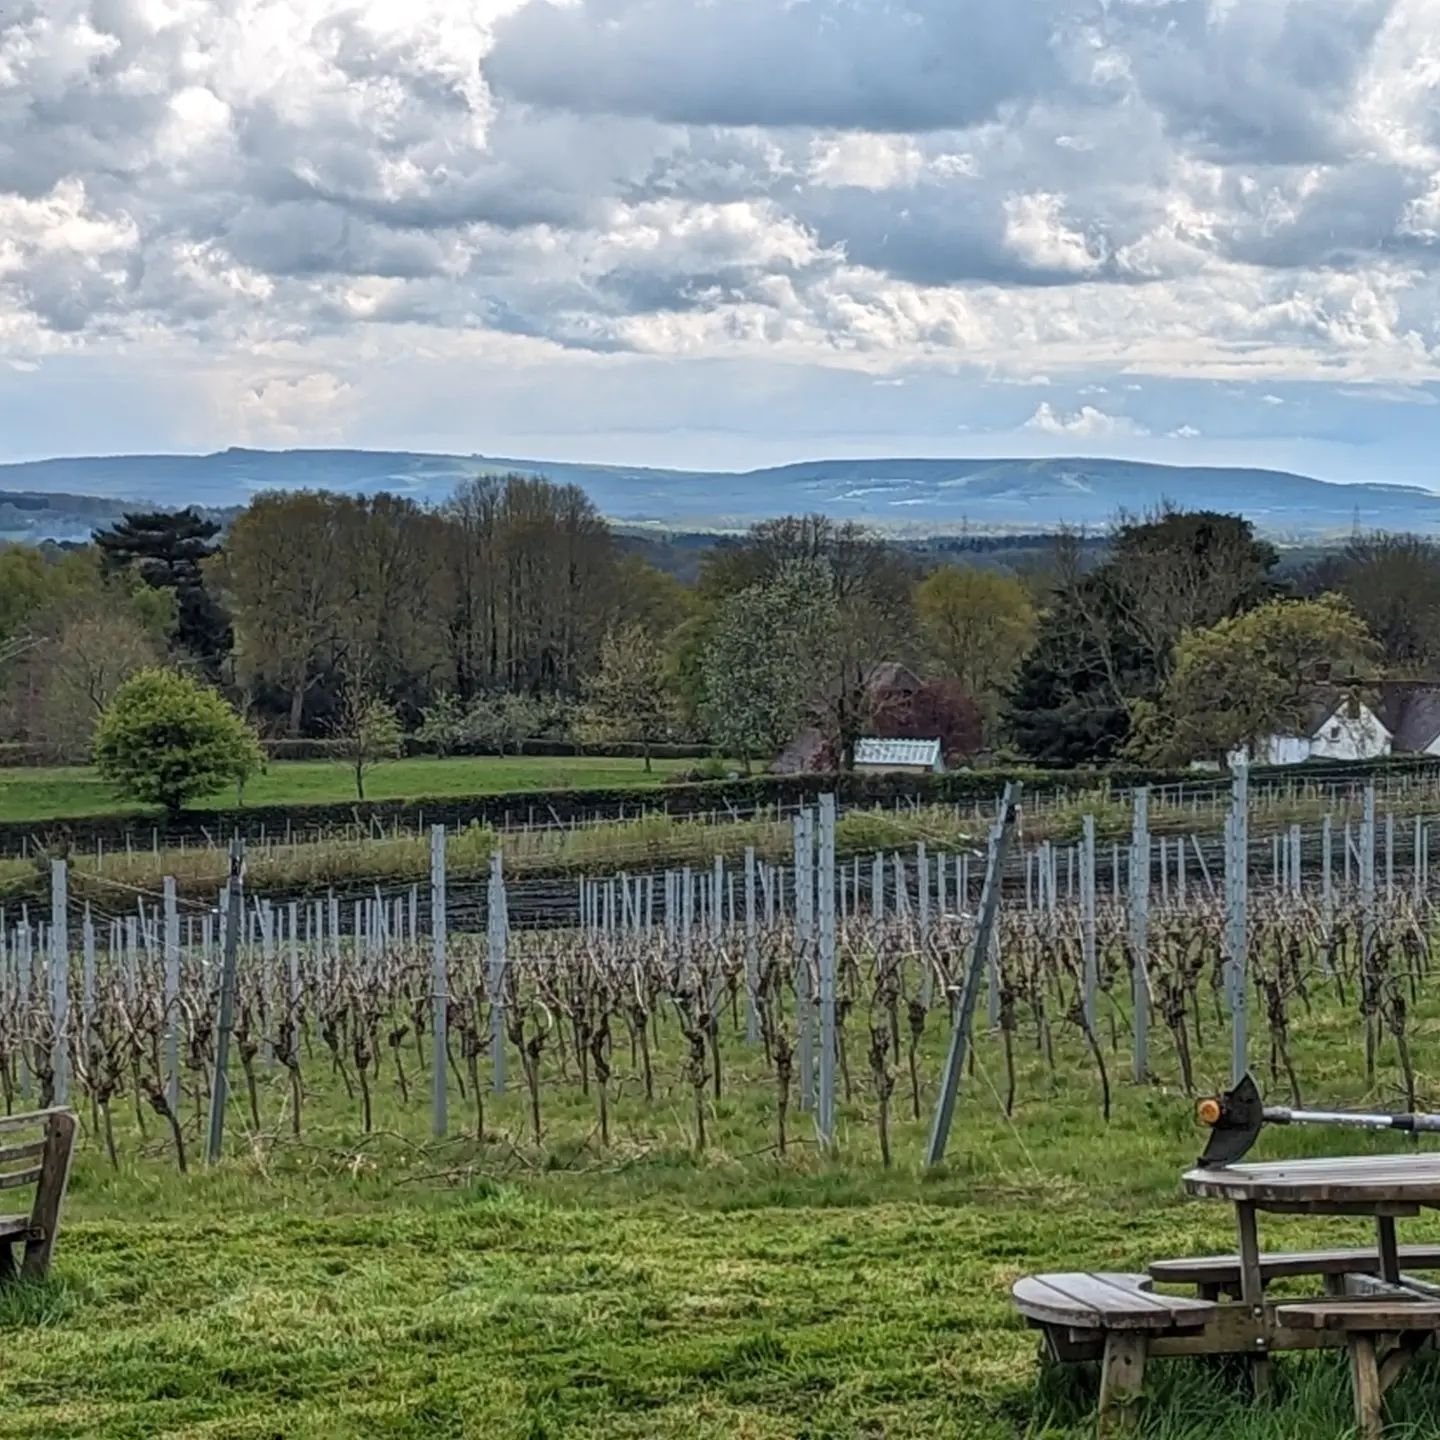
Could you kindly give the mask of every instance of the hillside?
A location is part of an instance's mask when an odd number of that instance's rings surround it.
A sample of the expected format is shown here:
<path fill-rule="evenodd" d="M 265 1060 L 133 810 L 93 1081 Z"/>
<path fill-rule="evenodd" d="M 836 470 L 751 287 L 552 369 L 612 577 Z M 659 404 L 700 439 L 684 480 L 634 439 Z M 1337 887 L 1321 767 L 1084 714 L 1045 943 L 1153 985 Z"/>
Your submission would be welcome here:
<path fill-rule="evenodd" d="M 1335 536 L 1359 527 L 1440 533 L 1440 495 L 1416 487 L 1386 484 L 1337 484 L 1287 472 L 1233 468 L 1186 468 L 1101 459 L 975 459 L 897 458 L 819 460 L 748 472 L 668 470 L 514 458 L 347 450 L 261 451 L 233 449 L 213 454 L 68 458 L 0 465 L 0 537 L 82 534 L 121 501 L 220 508 L 241 504 L 254 492 L 274 488 L 319 488 L 358 493 L 391 490 L 431 503 L 442 501 L 468 476 L 512 471 L 540 475 L 582 487 L 605 515 L 626 525 L 697 530 L 734 528 L 774 515 L 813 510 L 915 533 L 1032 531 L 1061 525 L 1102 526 L 1120 510 L 1141 511 L 1166 501 L 1244 513 L 1268 534 L 1295 539 Z"/>

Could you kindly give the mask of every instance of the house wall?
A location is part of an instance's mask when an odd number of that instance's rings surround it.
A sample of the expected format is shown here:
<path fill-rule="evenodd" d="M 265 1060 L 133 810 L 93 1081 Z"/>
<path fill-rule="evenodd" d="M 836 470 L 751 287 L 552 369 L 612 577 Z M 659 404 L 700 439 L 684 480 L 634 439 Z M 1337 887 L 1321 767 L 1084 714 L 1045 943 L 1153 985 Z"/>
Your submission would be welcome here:
<path fill-rule="evenodd" d="M 1389 732 L 1370 708 L 1362 703 L 1354 716 L 1349 715 L 1344 708 L 1338 710 L 1317 731 L 1310 743 L 1310 758 L 1325 758 L 1343 760 L 1361 760 L 1377 758 L 1391 754 L 1392 742 Z"/>
<path fill-rule="evenodd" d="M 880 775 L 889 774 L 923 775 L 938 772 L 937 767 L 915 764 L 874 764 L 856 763 L 853 770 L 858 774 Z"/>
<path fill-rule="evenodd" d="M 1310 741 L 1302 734 L 1273 734 L 1257 744 L 1248 759 L 1252 765 L 1299 765 L 1310 758 Z M 1231 762 L 1242 757 L 1238 750 L 1231 758 Z"/>
<path fill-rule="evenodd" d="M 1250 758 L 1250 764 L 1278 766 L 1300 764 L 1309 759 L 1366 760 L 1389 755 L 1392 750 L 1392 739 L 1388 730 L 1369 707 L 1362 704 L 1355 715 L 1350 715 L 1345 707 L 1338 709 L 1310 736 L 1272 735 L 1257 744 Z M 1242 756 L 1236 751 L 1230 758 L 1232 764 Z M 1440 747 L 1430 751 L 1440 755 Z"/>

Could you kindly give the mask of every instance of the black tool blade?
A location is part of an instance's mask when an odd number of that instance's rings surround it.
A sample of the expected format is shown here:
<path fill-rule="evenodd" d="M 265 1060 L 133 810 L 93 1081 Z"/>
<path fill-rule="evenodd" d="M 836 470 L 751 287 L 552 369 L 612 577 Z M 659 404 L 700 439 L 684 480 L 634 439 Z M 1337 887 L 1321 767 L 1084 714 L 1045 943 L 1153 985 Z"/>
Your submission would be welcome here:
<path fill-rule="evenodd" d="M 1264 1123 L 1263 1099 L 1253 1076 L 1247 1073 L 1232 1090 L 1219 1097 L 1221 1114 L 1211 1130 L 1210 1138 L 1199 1160 L 1200 1166 L 1208 1168 L 1224 1166 L 1240 1161 L 1253 1146 Z"/>

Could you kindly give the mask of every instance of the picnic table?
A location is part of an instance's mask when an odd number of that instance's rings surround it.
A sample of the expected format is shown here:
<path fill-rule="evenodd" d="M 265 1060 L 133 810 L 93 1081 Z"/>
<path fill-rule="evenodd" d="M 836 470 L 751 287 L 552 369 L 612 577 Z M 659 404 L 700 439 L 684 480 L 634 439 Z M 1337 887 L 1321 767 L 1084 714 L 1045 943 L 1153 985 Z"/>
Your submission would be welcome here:
<path fill-rule="evenodd" d="M 1044 1333 L 1047 1353 L 1056 1361 L 1101 1358 L 1100 1424 L 1102 1432 L 1125 1425 L 1142 1384 L 1147 1357 L 1235 1354 L 1249 1356 L 1258 1394 L 1268 1389 L 1271 1355 L 1292 1350 L 1347 1348 L 1350 1356 L 1357 1426 L 1364 1440 L 1379 1440 L 1384 1395 L 1425 1342 L 1440 1331 L 1440 1287 L 1412 1277 L 1411 1270 L 1440 1270 L 1440 1246 L 1400 1246 L 1396 1222 L 1440 1205 L 1440 1155 L 1414 1154 L 1286 1161 L 1191 1169 L 1181 1179 L 1189 1196 L 1227 1201 L 1235 1207 L 1238 1248 L 1236 1255 L 1155 1261 L 1145 1274 L 1085 1273 L 1026 1276 L 1012 1291 L 1020 1312 Z M 1261 1252 L 1258 1219 L 1259 1213 L 1363 1217 L 1374 1220 L 1374 1246 L 1280 1254 Z M 1320 1279 L 1325 1294 L 1311 1299 L 1277 1300 L 1268 1293 L 1272 1281 L 1295 1277 Z M 1195 1297 L 1161 1293 L 1156 1283 L 1193 1286 Z"/>
<path fill-rule="evenodd" d="M 1381 1400 L 1413 1354 L 1433 1331 L 1440 1289 L 1404 1276 L 1396 1220 L 1418 1215 L 1423 1208 L 1440 1208 L 1440 1155 L 1430 1153 L 1307 1159 L 1192 1169 L 1183 1176 L 1184 1189 L 1193 1197 L 1229 1200 L 1235 1207 L 1239 1248 L 1239 1297 L 1261 1324 L 1252 1361 L 1257 1393 L 1264 1393 L 1269 1383 L 1268 1354 L 1277 1347 L 1271 1337 L 1278 1326 L 1299 1324 L 1310 1329 L 1342 1329 L 1351 1353 L 1358 1422 L 1362 1435 L 1379 1434 Z M 1322 1216 L 1358 1216 L 1374 1219 L 1376 1240 L 1372 1263 L 1330 1270 L 1324 1278 L 1332 1296 L 1353 1295 L 1356 1303 L 1348 1310 L 1334 1307 L 1267 1306 L 1257 1217 L 1260 1212 Z M 1377 1347 L 1388 1334 L 1398 1336 L 1387 1356 L 1377 1360 Z"/>

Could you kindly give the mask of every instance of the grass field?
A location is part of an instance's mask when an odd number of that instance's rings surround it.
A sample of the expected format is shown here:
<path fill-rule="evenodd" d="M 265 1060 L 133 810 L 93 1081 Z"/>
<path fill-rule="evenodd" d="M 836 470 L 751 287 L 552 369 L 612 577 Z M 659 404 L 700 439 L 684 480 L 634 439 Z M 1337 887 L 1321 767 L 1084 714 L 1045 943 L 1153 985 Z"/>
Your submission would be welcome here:
<path fill-rule="evenodd" d="M 655 760 L 648 775 L 640 759 L 596 757 L 428 757 L 401 760 L 376 766 L 366 774 L 366 797 L 371 800 L 419 800 L 549 789 L 629 787 L 661 783 L 667 775 L 694 765 L 695 761 Z M 0 820 L 37 821 L 111 814 L 146 813 L 124 801 L 90 767 L 17 768 L 0 769 Z M 339 761 L 275 761 L 245 787 L 246 806 L 321 805 L 355 800 L 354 773 Z M 235 792 L 226 790 L 196 804 L 197 809 L 233 809 Z"/>
<path fill-rule="evenodd" d="M 89 1138 L 77 1163 L 53 1282 L 0 1302 L 0 1436 L 206 1437 L 210 1440 L 493 1439 L 794 1440 L 1079 1440 L 1094 1433 L 1084 1377 L 1041 1379 L 1032 1335 L 1018 1325 L 1006 1298 L 1013 1278 L 1029 1269 L 1140 1268 L 1151 1258 L 1234 1248 L 1228 1210 L 1180 1198 L 1176 1181 L 1198 1146 L 1187 1097 L 1165 1086 L 1118 1086 L 1112 1124 L 1101 1123 L 1092 1078 L 1063 1059 L 1053 1076 L 1022 1046 L 1018 1108 L 1007 1120 L 994 1093 L 1004 1062 L 987 1035 L 961 1105 L 946 1169 L 925 1175 L 916 1165 L 926 1126 L 896 1092 L 896 1169 L 879 1167 L 871 1086 L 862 1066 L 840 1115 L 840 1158 L 818 1157 L 798 1116 L 786 1158 L 773 1153 L 773 1081 L 760 1058 L 727 1037 L 726 1094 L 712 1105 L 709 1150 L 698 1158 L 685 1145 L 690 1100 L 675 1047 L 660 1051 L 658 1097 L 648 1106 L 618 1053 L 612 1148 L 598 1148 L 593 1107 L 573 1083 L 546 1085 L 544 1146 L 527 1146 L 522 1096 L 487 1097 L 485 1140 L 424 1141 L 423 1084 L 405 1109 L 393 1079 L 382 1082 L 375 1132 L 366 1137 L 318 1055 L 308 1064 L 304 1140 L 288 1137 L 283 1079 L 261 1095 L 263 1133 L 247 1138 L 239 1099 L 231 1115 L 232 1155 L 213 1172 L 177 1176 L 154 1126 L 143 1153 L 130 1116 L 118 1174 Z M 1334 1440 L 1347 1434 L 1351 1403 L 1342 1359 L 1282 1358 L 1277 1399 L 1257 1408 L 1237 1374 L 1185 1362 L 1158 1363 L 1138 1434 L 1158 1440 Z M 1297 1025 L 1296 1054 L 1314 1100 L 1393 1102 L 1391 1091 L 1362 1095 L 1354 1018 L 1330 1008 Z M 1417 1369 L 1391 1397 L 1396 1439 L 1440 1434 L 1435 1369 Z M 1363 1226 L 1279 1218 L 1265 1220 L 1261 1240 L 1275 1248 L 1361 1241 Z M 1385 1147 L 1383 1140 L 1296 1129 L 1266 1135 L 1267 1155 Z M 1402 1221 L 1402 1239 L 1440 1240 L 1440 1220 Z M 1438 1029 L 1431 1005 L 1413 1035 L 1422 1056 Z M 924 1074 L 934 1077 L 943 1035 L 928 1033 Z M 452 1098 L 454 1127 L 472 1124 L 467 1103 Z M 1200 1061 L 1214 1082 L 1219 1053 Z"/>

